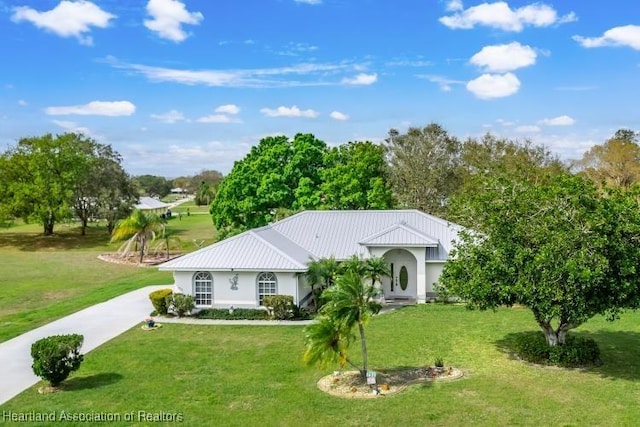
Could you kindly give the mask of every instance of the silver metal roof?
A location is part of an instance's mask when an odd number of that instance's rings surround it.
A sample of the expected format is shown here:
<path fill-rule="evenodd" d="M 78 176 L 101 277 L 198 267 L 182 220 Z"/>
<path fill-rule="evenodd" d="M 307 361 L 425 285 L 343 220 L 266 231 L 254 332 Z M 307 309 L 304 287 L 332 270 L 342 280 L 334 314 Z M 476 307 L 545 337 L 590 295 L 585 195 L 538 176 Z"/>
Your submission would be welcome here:
<path fill-rule="evenodd" d="M 159 200 L 151 197 L 143 196 L 145 197 L 140 197 L 140 203 L 136 204 L 134 208 L 141 210 L 148 210 L 165 208 L 170 206 L 170 205 Z"/>
<path fill-rule="evenodd" d="M 398 247 L 430 247 L 439 246 L 447 257 L 461 227 L 441 219 L 416 210 L 401 210 L 371 211 L 361 210 L 357 211 L 305 211 L 268 226 L 248 231 L 168 262 L 161 265 L 160 270 L 231 270 L 306 271 L 309 260 L 334 256 L 338 260 L 344 260 L 355 254 L 365 256 L 369 254 L 367 247 L 381 246 Z"/>
<path fill-rule="evenodd" d="M 405 224 L 401 223 L 395 224 L 382 231 L 367 237 L 359 242 L 362 245 L 369 247 L 379 246 L 418 247 L 438 247 L 438 240 L 426 235 L 415 229 Z"/>
<path fill-rule="evenodd" d="M 431 215 L 415 210 L 358 210 L 356 211 L 305 211 L 275 223 L 271 227 L 286 237 L 312 253 L 317 258 L 321 258 L 333 256 L 338 260 L 344 260 L 355 254 L 365 255 L 369 251 L 360 242 L 397 225 L 405 226 L 440 244 L 447 254 L 452 250 L 452 243 L 457 237 L 458 232 L 463 228 L 457 225 Z M 399 245 L 401 241 L 395 241 L 395 245 Z M 415 241 L 413 236 L 411 240 Z M 389 239 L 393 238 L 392 234 Z"/>
<path fill-rule="evenodd" d="M 278 243 L 278 238 L 273 238 L 271 242 L 266 238 L 273 237 L 258 230 L 250 230 L 243 233 L 168 262 L 159 265 L 159 270 L 211 270 L 215 271 L 226 270 L 289 271 L 307 271 L 308 257 L 301 262 L 297 257 L 285 252 L 274 243 Z M 284 246 L 288 249 L 293 246 Z"/>

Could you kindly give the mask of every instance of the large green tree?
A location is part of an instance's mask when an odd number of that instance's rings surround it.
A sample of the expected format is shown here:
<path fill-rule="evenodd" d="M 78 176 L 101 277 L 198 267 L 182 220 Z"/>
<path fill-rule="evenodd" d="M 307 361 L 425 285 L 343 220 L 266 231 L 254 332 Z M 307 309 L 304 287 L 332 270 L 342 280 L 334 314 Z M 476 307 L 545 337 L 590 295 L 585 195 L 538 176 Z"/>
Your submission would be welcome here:
<path fill-rule="evenodd" d="M 392 193 L 388 181 L 384 147 L 370 142 L 351 142 L 333 148 L 327 153 L 325 163 L 326 167 L 321 174 L 322 182 L 321 187 L 323 208 L 340 210 L 353 209 L 389 209 L 393 207 Z"/>
<path fill-rule="evenodd" d="M 84 152 L 88 160 L 87 166 L 78 175 L 75 186 L 73 206 L 76 216 L 81 220 L 81 232 L 84 236 L 89 219 L 106 219 L 108 232 L 111 233 L 116 221 L 125 217 L 131 213 L 133 205 L 137 202 L 138 196 L 131 179 L 122 167 L 122 157 L 109 145 L 100 144 L 89 138 L 79 141 L 78 148 Z"/>
<path fill-rule="evenodd" d="M 245 158 L 235 163 L 231 173 L 227 175 L 220 185 L 215 198 L 211 205 L 211 212 L 214 223 L 222 233 L 229 230 L 239 231 L 264 225 L 282 216 L 282 212 L 289 213 L 304 209 L 384 209 L 392 207 L 393 203 L 386 175 L 387 171 L 383 148 L 370 142 L 354 142 L 330 149 L 321 141 L 310 134 L 298 134 L 291 140 L 284 136 L 263 138 L 258 145 L 253 147 Z"/>
<path fill-rule="evenodd" d="M 1 180 L 3 185 L 2 200 L 6 211 L 25 220 L 35 220 L 42 224 L 45 236 L 53 234 L 55 224 L 71 217 L 78 183 L 86 178 L 91 164 L 91 157 L 82 147 L 89 143 L 89 139 L 80 134 L 66 133 L 55 136 L 49 134 L 39 137 L 24 138 L 0 156 L 2 165 Z"/>
<path fill-rule="evenodd" d="M 279 208 L 291 209 L 294 205 L 295 195 L 301 181 L 309 181 L 313 187 L 317 185 L 319 170 L 322 166 L 323 156 L 327 145 L 310 134 L 297 134 L 292 141 L 285 136 L 267 137 L 262 139 L 259 144 L 253 147 L 244 159 L 236 162 L 232 170 L 221 183 L 211 207 L 212 218 L 217 228 L 223 231 L 227 229 L 244 229 L 265 225 L 273 219 Z"/>
<path fill-rule="evenodd" d="M 410 128 L 404 135 L 394 129 L 390 130 L 386 141 L 390 170 L 390 178 L 394 192 L 401 206 L 408 208 L 415 208 L 439 216 L 446 216 L 448 199 L 456 191 L 460 184 L 459 172 L 461 152 L 461 143 L 438 124 L 433 123 L 423 128 Z"/>
<path fill-rule="evenodd" d="M 440 281 L 447 289 L 462 298 L 471 308 L 488 309 L 518 304 L 529 308 L 551 346 L 565 343 L 566 333 L 599 313 L 614 319 L 624 308 L 637 308 L 640 300 L 640 210 L 636 193 L 611 191 L 604 195 L 589 181 L 579 176 L 562 174 L 551 177 L 539 184 L 524 183 L 500 177 L 488 178 L 483 189 L 467 199 L 466 222 L 472 225 L 474 231 L 465 232 L 445 266 Z"/>

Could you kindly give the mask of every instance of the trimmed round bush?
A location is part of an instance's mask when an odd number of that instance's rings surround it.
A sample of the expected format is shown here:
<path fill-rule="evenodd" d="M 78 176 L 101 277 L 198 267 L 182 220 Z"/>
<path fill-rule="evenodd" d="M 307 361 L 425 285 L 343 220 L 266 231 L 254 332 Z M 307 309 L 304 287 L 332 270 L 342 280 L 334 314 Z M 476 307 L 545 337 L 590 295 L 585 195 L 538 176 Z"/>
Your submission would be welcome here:
<path fill-rule="evenodd" d="M 171 301 L 172 289 L 159 289 L 161 290 L 154 291 L 149 294 L 149 297 L 152 303 L 154 308 L 158 315 L 167 315 L 168 311 Z"/>
<path fill-rule="evenodd" d="M 79 353 L 83 342 L 83 336 L 78 334 L 69 334 L 67 335 L 57 335 L 43 338 L 33 343 L 31 347 L 31 355 L 33 359 L 32 369 L 35 374 L 44 380 L 49 382 L 52 387 L 56 387 L 68 377 L 70 373 L 78 369 L 83 359 L 83 355 Z"/>
<path fill-rule="evenodd" d="M 554 365 L 565 367 L 581 367 L 592 366 L 601 364 L 600 351 L 596 343 L 593 339 L 572 335 L 566 336 L 565 345 L 549 346 L 543 333 L 541 332 L 528 332 L 520 334 L 515 338 L 514 343 L 513 350 L 517 356 L 526 361 L 539 364 Z"/>

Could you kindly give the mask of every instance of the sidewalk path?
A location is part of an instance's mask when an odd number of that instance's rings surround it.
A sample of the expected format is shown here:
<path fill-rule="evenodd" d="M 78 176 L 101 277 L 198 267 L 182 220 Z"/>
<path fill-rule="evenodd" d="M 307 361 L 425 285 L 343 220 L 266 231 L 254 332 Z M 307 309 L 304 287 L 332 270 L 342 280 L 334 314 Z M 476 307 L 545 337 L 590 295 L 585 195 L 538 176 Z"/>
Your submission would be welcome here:
<path fill-rule="evenodd" d="M 6 342 L 0 343 L 0 405 L 24 390 L 38 382 L 40 378 L 34 375 L 31 367 L 32 363 L 30 352 L 32 343 L 41 338 L 53 335 L 76 333 L 84 335 L 84 343 L 81 352 L 86 353 L 124 332 L 137 324 L 141 324 L 153 309 L 148 294 L 154 290 L 166 288 L 171 286 L 151 286 L 136 290 L 96 305 L 87 308 L 21 335 Z"/>

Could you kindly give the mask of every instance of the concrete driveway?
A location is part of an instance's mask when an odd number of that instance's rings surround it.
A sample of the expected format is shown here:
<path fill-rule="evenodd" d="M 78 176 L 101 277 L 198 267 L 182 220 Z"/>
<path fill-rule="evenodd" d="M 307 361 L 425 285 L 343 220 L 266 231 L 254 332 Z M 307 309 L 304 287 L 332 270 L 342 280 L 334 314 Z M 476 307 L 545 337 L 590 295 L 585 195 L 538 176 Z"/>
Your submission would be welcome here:
<path fill-rule="evenodd" d="M 53 335 L 76 333 L 84 335 L 84 343 L 81 352 L 86 353 L 124 332 L 137 324 L 141 324 L 153 309 L 148 294 L 154 290 L 173 287 L 171 285 L 143 287 L 142 288 L 90 307 L 9 340 L 0 344 L 0 405 L 41 380 L 34 375 L 31 367 L 32 363 L 30 352 L 32 343 L 41 338 Z"/>

